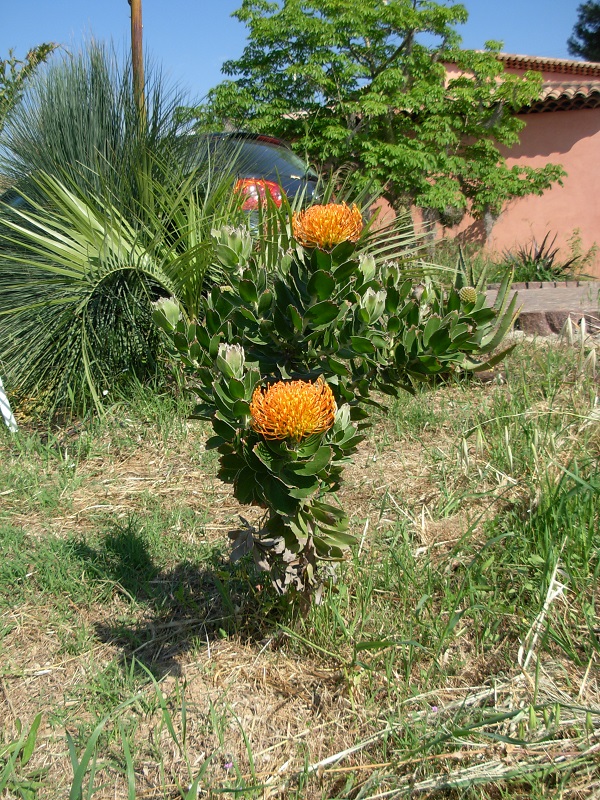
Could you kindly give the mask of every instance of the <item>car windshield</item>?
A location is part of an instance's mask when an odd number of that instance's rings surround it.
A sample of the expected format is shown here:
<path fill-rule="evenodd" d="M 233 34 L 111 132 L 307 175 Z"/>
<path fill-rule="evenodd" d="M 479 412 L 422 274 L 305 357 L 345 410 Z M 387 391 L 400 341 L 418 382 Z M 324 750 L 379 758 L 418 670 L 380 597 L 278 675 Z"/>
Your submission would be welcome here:
<path fill-rule="evenodd" d="M 245 140 L 241 144 L 237 161 L 237 169 L 241 172 L 249 172 L 267 178 L 275 178 L 279 176 L 283 176 L 300 179 L 317 177 L 295 153 L 283 146 L 279 146 L 263 141 Z"/>
<path fill-rule="evenodd" d="M 319 176 L 305 164 L 302 159 L 286 146 L 267 139 L 244 138 L 234 135 L 215 135 L 206 137 L 197 137 L 194 146 L 194 159 L 202 163 L 209 158 L 226 169 L 233 163 L 233 170 L 239 177 L 258 177 L 275 180 L 282 178 L 316 181 Z"/>

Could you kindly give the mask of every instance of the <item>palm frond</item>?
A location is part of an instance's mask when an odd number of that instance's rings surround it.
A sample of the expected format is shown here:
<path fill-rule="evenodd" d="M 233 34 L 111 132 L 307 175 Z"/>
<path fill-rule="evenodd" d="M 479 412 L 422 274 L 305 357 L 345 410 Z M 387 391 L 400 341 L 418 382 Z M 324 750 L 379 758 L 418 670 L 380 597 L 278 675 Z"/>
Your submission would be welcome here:
<path fill-rule="evenodd" d="M 10 178 L 17 203 L 0 208 L 0 364 L 13 393 L 49 407 L 91 397 L 98 406 L 103 392 L 132 376 L 144 379 L 155 374 L 163 348 L 151 318 L 154 300 L 173 295 L 187 319 L 197 318 L 206 286 L 221 277 L 213 251 L 211 229 L 239 216 L 239 210 L 232 198 L 233 165 L 196 164 L 175 110 L 186 103 L 181 93 L 166 87 L 160 73 L 148 67 L 146 87 L 147 113 L 141 120 L 132 89 L 130 64 L 122 65 L 109 49 L 93 43 L 79 55 L 63 57 L 36 78 L 0 136 L 1 171 Z"/>
<path fill-rule="evenodd" d="M 148 188 L 154 202 L 142 219 L 129 221 L 118 207 L 88 191 L 85 196 L 52 176 L 40 174 L 35 179 L 37 201 L 27 197 L 27 207 L 15 208 L 5 205 L 0 211 L 0 360 L 13 392 L 54 407 L 68 398 L 91 397 L 98 405 L 102 392 L 133 377 L 144 379 L 155 373 L 162 346 L 152 320 L 153 302 L 163 296 L 174 296 L 187 319 L 199 318 L 203 290 L 220 276 L 209 231 L 223 220 L 232 201 L 227 181 L 213 183 L 214 193 L 207 195 L 191 182 L 174 195 L 159 181 L 149 181 Z"/>

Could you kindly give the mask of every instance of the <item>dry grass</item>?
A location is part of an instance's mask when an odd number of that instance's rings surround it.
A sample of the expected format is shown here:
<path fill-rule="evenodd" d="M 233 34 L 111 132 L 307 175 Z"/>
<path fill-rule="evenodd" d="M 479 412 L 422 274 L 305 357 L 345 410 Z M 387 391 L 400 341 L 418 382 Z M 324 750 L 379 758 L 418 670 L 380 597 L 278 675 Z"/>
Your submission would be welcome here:
<path fill-rule="evenodd" d="M 553 786 L 562 798 L 592 797 L 600 788 L 600 697 L 598 652 L 579 664 L 552 641 L 538 642 L 526 668 L 519 661 L 519 637 L 534 621 L 533 607 L 506 613 L 495 645 L 478 646 L 475 617 L 463 616 L 438 652 L 433 644 L 404 666 L 376 650 L 356 659 L 355 641 L 389 636 L 385 616 L 412 615 L 406 587 L 376 585 L 356 633 L 344 640 L 329 618 L 316 611 L 306 622 L 279 629 L 277 603 L 259 578 L 240 577 L 245 589 L 230 591 L 230 608 L 214 584 L 233 579 L 222 560 L 207 562 L 205 571 L 181 565 L 195 552 L 216 553 L 241 514 L 252 521 L 257 510 L 238 507 L 228 489 L 215 480 L 213 456 L 202 449 L 206 430 L 194 421 L 163 428 L 146 420 L 121 420 L 98 433 L 81 428 L 50 438 L 45 446 L 26 453 L 5 437 L 0 442 L 4 468 L 16 476 L 16 486 L 1 490 L 0 520 L 25 531 L 32 541 L 57 540 L 96 543 L 99 529 L 137 519 L 140 532 L 148 525 L 170 553 L 151 580 L 154 593 L 137 593 L 116 573 L 97 578 L 86 603 L 38 587 L 40 563 L 34 562 L 23 578 L 32 589 L 13 604 L 5 601 L 0 621 L 2 660 L 0 695 L 6 742 L 14 736 L 18 719 L 26 726 L 42 711 L 37 747 L 27 769 L 44 769 L 42 798 L 68 797 L 72 775 L 64 731 L 73 733 L 81 751 L 99 719 L 112 713 L 98 744 L 100 763 L 97 798 L 127 798 L 127 767 L 117 720 L 127 732 L 135 766 L 136 798 L 178 798 L 204 764 L 203 795 L 236 789 L 245 797 L 365 798 L 394 797 L 504 797 L 494 787 L 503 783 L 515 797 L 537 797 Z M 453 587 L 475 550 L 489 539 L 489 524 L 510 509 L 532 506 L 532 479 L 500 465 L 490 442 L 480 447 L 464 433 L 474 415 L 494 414 L 502 397 L 509 404 L 516 385 L 493 380 L 470 388 L 445 388 L 427 400 L 423 419 L 400 436 L 403 420 L 382 418 L 346 473 L 340 500 L 349 509 L 360 544 L 359 556 L 346 569 L 338 614 L 357 615 L 367 568 L 373 570 L 400 531 L 417 568 L 437 572 Z M 591 386 L 567 382 L 551 396 L 537 397 L 527 410 L 528 420 L 559 412 L 567 418 L 574 401 L 581 421 L 561 428 L 538 448 L 550 485 L 576 454 L 600 452 L 598 433 L 586 421 L 583 399 Z M 550 611 L 575 638 L 589 636 L 588 627 L 573 628 L 567 593 L 554 599 Z M 448 620 L 451 615 L 442 595 L 433 598 L 432 615 Z M 120 702 L 138 695 L 135 703 L 115 713 Z M 512 427 L 508 432 L 517 457 L 518 440 Z M 324 619 L 332 631 L 317 628 Z"/>

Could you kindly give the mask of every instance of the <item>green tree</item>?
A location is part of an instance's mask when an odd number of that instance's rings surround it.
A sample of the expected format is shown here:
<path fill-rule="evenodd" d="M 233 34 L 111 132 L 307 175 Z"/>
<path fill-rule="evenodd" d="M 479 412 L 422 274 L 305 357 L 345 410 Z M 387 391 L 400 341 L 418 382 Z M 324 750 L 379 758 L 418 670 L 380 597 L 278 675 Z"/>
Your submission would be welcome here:
<path fill-rule="evenodd" d="M 294 142 L 294 147 L 319 166 L 347 167 L 380 190 L 397 210 L 412 204 L 431 210 L 446 223 L 456 222 L 468 207 L 476 217 L 498 213 L 507 199 L 532 193 L 540 194 L 564 174 L 560 166 L 548 165 L 542 168 L 507 167 L 498 145 L 513 146 L 524 124 L 513 113 L 539 96 L 540 76 L 506 74 L 495 56 L 501 43 L 490 42 L 485 52 L 460 49 L 460 38 L 454 28 L 468 19 L 465 6 L 417 0 L 362 0 L 357 4 L 341 0 L 244 0 L 234 16 L 248 27 L 248 43 L 239 59 L 226 62 L 222 72 L 232 77 L 211 90 L 204 104 L 191 111 L 204 129 L 232 126 L 279 135 Z M 448 81 L 445 62 L 452 62 L 458 70 Z"/>
<path fill-rule="evenodd" d="M 594 0 L 580 4 L 577 10 L 578 18 L 571 36 L 567 42 L 569 53 L 576 57 L 580 57 L 592 62 L 600 62 L 600 2 Z"/>
<path fill-rule="evenodd" d="M 0 131 L 3 127 L 6 117 L 9 112 L 16 104 L 22 95 L 27 81 L 32 75 L 40 64 L 44 62 L 57 47 L 55 43 L 45 43 L 31 49 L 23 60 L 18 60 L 11 49 L 7 59 L 0 60 Z"/>

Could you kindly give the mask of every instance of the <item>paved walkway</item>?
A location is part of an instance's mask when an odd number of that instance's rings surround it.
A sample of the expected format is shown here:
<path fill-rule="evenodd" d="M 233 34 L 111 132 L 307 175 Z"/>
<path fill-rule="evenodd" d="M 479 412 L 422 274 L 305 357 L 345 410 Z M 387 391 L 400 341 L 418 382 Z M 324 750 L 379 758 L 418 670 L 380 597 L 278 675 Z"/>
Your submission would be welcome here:
<path fill-rule="evenodd" d="M 580 282 L 531 284 L 514 284 L 522 307 L 516 327 L 528 333 L 543 335 L 560 332 L 569 315 L 575 323 L 585 317 L 590 332 L 600 332 L 600 282 L 594 281 Z M 488 302 L 496 299 L 497 289 L 491 288 L 487 290 Z"/>

